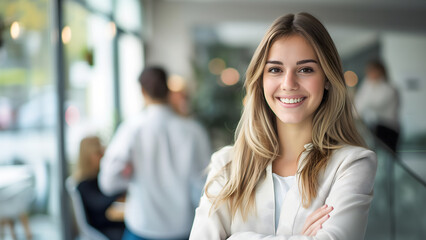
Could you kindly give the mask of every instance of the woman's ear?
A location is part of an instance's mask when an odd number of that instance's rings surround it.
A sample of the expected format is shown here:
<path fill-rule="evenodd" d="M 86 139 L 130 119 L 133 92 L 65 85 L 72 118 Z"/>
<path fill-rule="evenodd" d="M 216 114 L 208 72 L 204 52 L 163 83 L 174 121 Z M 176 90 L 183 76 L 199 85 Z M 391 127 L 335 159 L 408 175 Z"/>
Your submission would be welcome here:
<path fill-rule="evenodd" d="M 327 80 L 324 87 L 326 89 L 324 90 L 329 90 L 329 89 L 331 85 L 329 81 Z"/>

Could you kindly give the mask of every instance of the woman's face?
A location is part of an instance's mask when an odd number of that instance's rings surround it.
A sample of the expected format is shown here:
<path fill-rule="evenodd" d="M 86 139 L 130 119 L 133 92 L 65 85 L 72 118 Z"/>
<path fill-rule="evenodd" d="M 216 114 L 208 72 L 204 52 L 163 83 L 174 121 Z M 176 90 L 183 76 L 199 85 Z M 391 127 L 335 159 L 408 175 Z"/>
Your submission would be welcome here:
<path fill-rule="evenodd" d="M 265 98 L 269 106 L 276 116 L 278 120 L 285 124 L 312 124 L 313 115 L 320 104 L 323 98 L 325 82 L 325 75 L 320 65 L 317 57 L 313 48 L 302 36 L 296 35 L 292 35 L 277 39 L 271 46 L 263 72 L 263 86 Z"/>

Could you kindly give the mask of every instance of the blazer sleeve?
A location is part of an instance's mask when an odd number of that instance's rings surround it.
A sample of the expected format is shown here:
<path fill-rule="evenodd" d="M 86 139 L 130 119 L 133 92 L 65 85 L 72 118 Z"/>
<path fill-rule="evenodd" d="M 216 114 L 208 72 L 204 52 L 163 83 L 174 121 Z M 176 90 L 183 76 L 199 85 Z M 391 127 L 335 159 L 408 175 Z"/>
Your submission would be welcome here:
<path fill-rule="evenodd" d="M 364 239 L 370 205 L 373 197 L 373 188 L 377 165 L 376 155 L 371 151 L 365 149 L 358 148 L 348 151 L 341 151 L 336 158 L 338 159 L 337 163 L 337 167 L 332 169 L 335 174 L 334 182 L 326 199 L 326 204 L 335 208 L 330 214 L 330 218 L 323 224 L 323 228 L 319 230 L 316 236 L 311 237 L 300 235 L 272 236 L 268 236 L 252 232 L 241 232 L 233 234 L 229 239 L 261 240 L 339 240 L 343 239 L 348 240 L 360 240 Z M 333 174 L 333 172 L 326 172 L 326 174 Z"/>
<path fill-rule="evenodd" d="M 231 218 L 227 206 L 224 204 L 215 210 L 211 210 L 212 204 L 212 200 L 208 198 L 204 192 L 203 196 L 201 198 L 200 203 L 196 211 L 193 225 L 189 240 L 199 240 L 197 239 L 209 240 L 226 239 L 230 234 Z M 223 187 L 226 181 L 226 177 L 223 168 L 229 160 L 229 152 L 232 147 L 226 147 L 221 150 L 213 154 L 212 157 L 211 162 L 208 168 L 209 173 L 206 182 L 209 183 L 213 178 L 214 180 L 206 191 L 213 196 L 217 195 Z"/>
<path fill-rule="evenodd" d="M 335 181 L 331 188 L 329 195 L 326 200 L 326 204 L 335 208 L 330 214 L 330 219 L 323 224 L 323 229 L 319 231 L 317 235 L 318 239 L 340 239 L 355 240 L 364 239 L 367 223 L 370 205 L 373 198 L 373 190 L 374 182 L 377 166 L 377 161 L 375 153 L 369 150 L 357 148 L 346 153 L 343 150 L 337 158 L 344 159 L 336 170 Z"/>

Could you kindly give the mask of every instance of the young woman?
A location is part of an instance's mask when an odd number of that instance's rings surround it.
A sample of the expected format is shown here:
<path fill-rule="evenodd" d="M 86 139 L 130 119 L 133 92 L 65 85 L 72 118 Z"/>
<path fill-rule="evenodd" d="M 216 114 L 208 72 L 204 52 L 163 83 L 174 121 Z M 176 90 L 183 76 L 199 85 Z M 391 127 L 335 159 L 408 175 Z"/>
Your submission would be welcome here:
<path fill-rule="evenodd" d="M 376 158 L 373 152 L 364 148 L 364 144 L 355 127 L 352 115 L 352 104 L 347 94 L 340 59 L 333 42 L 324 26 L 314 17 L 306 13 L 300 13 L 295 15 L 291 14 L 278 18 L 269 29 L 255 52 L 246 74 L 246 102 L 236 134 L 235 146 L 224 148 L 213 155 L 204 195 L 197 210 L 190 239 L 363 239 L 366 227 L 369 208 L 373 193 L 373 186 L 376 169 Z"/>

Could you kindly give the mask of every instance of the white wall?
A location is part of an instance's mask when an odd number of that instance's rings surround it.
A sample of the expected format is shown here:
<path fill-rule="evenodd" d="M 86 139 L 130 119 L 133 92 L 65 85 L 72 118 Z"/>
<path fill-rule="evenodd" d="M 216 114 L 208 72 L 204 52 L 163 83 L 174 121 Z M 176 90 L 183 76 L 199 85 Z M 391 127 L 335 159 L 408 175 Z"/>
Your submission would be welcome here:
<path fill-rule="evenodd" d="M 147 15 L 148 34 L 146 37 L 146 47 L 145 51 L 146 55 L 146 65 L 160 65 L 166 68 L 169 74 L 177 74 L 182 76 L 186 79 L 192 79 L 192 74 L 191 65 L 192 45 L 190 31 L 190 24 L 186 21 L 184 5 L 180 3 L 173 3 L 161 1 L 153 1 L 148 3 Z"/>
<path fill-rule="evenodd" d="M 426 134 L 426 45 L 426 35 L 401 33 L 388 33 L 383 35 L 382 40 L 382 48 L 383 58 L 386 64 L 391 80 L 400 91 L 401 101 L 401 109 L 400 113 L 402 126 L 402 133 L 405 138 L 410 138 L 419 134 Z M 409 89 L 407 85 L 409 81 L 413 81 L 417 82 L 417 89 Z"/>

